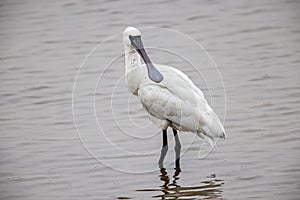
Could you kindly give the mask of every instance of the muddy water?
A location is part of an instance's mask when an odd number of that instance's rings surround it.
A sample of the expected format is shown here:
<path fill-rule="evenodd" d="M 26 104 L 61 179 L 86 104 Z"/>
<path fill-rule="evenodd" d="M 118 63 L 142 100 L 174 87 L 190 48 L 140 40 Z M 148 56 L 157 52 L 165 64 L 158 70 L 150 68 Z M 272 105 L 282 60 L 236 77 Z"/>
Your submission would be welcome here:
<path fill-rule="evenodd" d="M 0 95 L 1 152 L 0 161 L 0 199 L 206 199 L 299 199 L 300 191 L 299 143 L 300 95 L 300 45 L 300 5 L 298 1 L 253 1 L 249 2 L 235 1 L 219 2 L 213 1 L 176 2 L 161 1 L 127 3 L 119 1 L 83 1 L 75 3 L 70 1 L 16 1 L 0 1 Z M 217 148 L 208 154 L 201 140 L 188 133 L 179 133 L 183 148 L 181 173 L 173 169 L 174 146 L 173 137 L 169 135 L 170 146 L 165 163 L 165 170 L 159 170 L 157 163 L 160 154 L 161 138 L 160 131 L 152 125 L 135 97 L 131 96 L 124 83 L 124 63 L 121 33 L 128 24 L 141 28 L 144 42 L 153 61 L 181 69 L 202 89 L 209 102 L 225 123 L 228 139 L 219 141 Z"/>

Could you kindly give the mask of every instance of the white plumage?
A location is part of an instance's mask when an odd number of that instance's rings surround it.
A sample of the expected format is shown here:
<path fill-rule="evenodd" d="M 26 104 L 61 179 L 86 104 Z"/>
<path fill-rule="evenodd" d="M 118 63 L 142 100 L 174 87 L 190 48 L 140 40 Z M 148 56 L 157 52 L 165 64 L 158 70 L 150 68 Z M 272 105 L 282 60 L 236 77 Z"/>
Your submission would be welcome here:
<path fill-rule="evenodd" d="M 147 72 L 147 65 L 141 63 L 140 53 L 129 38 L 131 36 L 140 36 L 141 34 L 136 28 L 128 27 L 123 33 L 123 42 L 125 50 L 125 56 L 126 68 L 125 77 L 127 85 L 130 91 L 138 97 L 144 108 L 148 113 L 150 118 L 153 123 L 164 130 L 171 127 L 177 130 L 195 133 L 200 137 L 206 141 L 212 146 L 214 145 L 214 138 L 225 138 L 226 136 L 223 126 L 218 117 L 206 101 L 201 90 L 195 86 L 188 76 L 179 70 L 168 66 L 163 65 L 153 64 L 163 77 L 162 81 L 153 81 L 149 75 L 149 68 Z"/>

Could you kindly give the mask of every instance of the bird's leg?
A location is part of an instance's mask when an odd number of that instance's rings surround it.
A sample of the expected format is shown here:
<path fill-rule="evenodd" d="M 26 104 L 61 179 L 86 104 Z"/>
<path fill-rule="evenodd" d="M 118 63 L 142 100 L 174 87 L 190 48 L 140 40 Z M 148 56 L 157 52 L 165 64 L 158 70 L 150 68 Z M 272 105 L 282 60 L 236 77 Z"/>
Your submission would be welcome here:
<path fill-rule="evenodd" d="M 163 143 L 161 151 L 161 155 L 160 156 L 159 161 L 158 163 L 160 168 L 163 168 L 163 162 L 167 153 L 168 149 L 167 133 L 167 130 L 163 130 Z"/>
<path fill-rule="evenodd" d="M 175 145 L 174 150 L 175 148 L 175 153 L 176 157 L 175 158 L 176 162 L 176 166 L 175 169 L 180 171 L 180 160 L 181 146 L 179 138 L 176 130 L 173 127 L 173 132 L 175 140 Z"/>

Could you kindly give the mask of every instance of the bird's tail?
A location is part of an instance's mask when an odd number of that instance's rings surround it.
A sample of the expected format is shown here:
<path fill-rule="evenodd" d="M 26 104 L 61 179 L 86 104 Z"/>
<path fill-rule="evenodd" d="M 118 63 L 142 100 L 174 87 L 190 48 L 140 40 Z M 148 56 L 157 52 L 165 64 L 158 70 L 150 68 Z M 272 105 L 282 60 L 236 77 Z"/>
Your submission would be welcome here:
<path fill-rule="evenodd" d="M 225 139 L 226 138 L 226 134 L 223 125 L 217 115 L 211 110 L 210 112 L 203 113 L 203 115 L 202 115 L 206 125 L 202 127 L 202 131 L 204 131 L 205 135 L 212 139 L 215 138 L 221 138 Z"/>

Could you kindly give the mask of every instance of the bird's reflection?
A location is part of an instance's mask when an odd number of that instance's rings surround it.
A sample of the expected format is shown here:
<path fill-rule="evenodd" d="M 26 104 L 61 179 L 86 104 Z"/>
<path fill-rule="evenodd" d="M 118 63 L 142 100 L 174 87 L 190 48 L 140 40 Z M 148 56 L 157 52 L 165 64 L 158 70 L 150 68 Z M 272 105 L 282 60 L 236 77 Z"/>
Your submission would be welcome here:
<path fill-rule="evenodd" d="M 182 186 L 178 183 L 180 178 L 179 176 L 181 171 L 178 168 L 174 170 L 174 175 L 170 176 L 165 168 L 161 168 L 159 177 L 163 184 L 156 189 L 142 189 L 136 191 L 145 191 L 143 192 L 150 191 L 161 192 L 162 194 L 155 195 L 153 198 L 158 199 L 167 200 L 165 199 L 172 200 L 187 199 L 191 200 L 200 199 L 222 199 L 222 186 L 224 183 L 224 181 L 216 178 L 216 175 L 212 174 L 205 180 L 200 182 L 199 185 L 193 186 Z"/>

